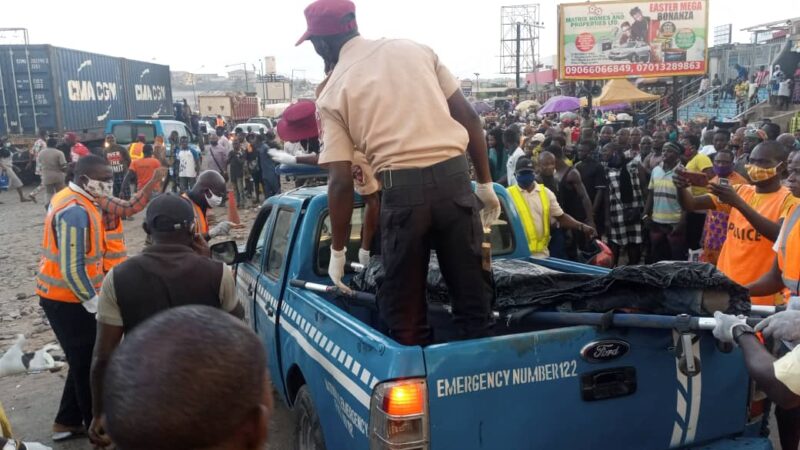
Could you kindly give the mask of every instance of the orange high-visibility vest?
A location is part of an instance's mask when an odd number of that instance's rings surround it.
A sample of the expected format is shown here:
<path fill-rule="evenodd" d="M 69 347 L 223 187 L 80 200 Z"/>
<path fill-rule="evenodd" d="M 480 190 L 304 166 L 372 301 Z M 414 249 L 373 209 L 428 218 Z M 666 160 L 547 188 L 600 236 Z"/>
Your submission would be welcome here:
<path fill-rule="evenodd" d="M 114 267 L 127 259 L 127 250 L 124 236 L 122 220 L 117 218 L 117 226 L 112 230 L 105 230 L 105 252 L 103 258 L 103 268 L 105 273 L 107 273 Z"/>
<path fill-rule="evenodd" d="M 194 212 L 195 220 L 195 232 L 205 237 L 209 232 L 207 220 L 201 208 L 191 199 L 185 194 L 181 194 L 192 206 Z"/>
<path fill-rule="evenodd" d="M 103 256 L 105 252 L 105 232 L 101 213 L 91 200 L 67 187 L 54 195 L 50 202 L 50 208 L 45 219 L 42 246 L 42 254 L 39 265 L 39 271 L 36 278 L 36 294 L 47 299 L 71 303 L 80 303 L 79 299 L 72 291 L 62 275 L 55 223 L 55 218 L 57 214 L 66 208 L 76 204 L 84 208 L 89 217 L 89 231 L 86 244 L 85 265 L 86 272 L 94 288 L 99 291 L 104 275 L 103 266 Z"/>
<path fill-rule="evenodd" d="M 800 295 L 800 262 L 800 236 L 798 232 L 800 228 L 796 226 L 800 220 L 800 206 L 794 208 L 793 212 L 787 217 L 784 223 L 784 232 L 778 244 L 777 262 L 781 272 L 783 283 L 793 296 Z"/>
<path fill-rule="evenodd" d="M 220 118 L 217 118 L 216 121 L 216 127 L 223 127 L 225 126 L 225 122 L 224 119 Z"/>

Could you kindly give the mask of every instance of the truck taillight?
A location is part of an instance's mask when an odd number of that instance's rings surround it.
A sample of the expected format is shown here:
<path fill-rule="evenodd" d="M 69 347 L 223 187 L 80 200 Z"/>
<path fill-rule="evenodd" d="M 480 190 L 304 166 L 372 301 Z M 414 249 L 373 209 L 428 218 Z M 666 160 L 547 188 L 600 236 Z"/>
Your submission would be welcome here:
<path fill-rule="evenodd" d="M 370 416 L 370 450 L 429 450 L 428 422 L 427 387 L 424 379 L 408 379 L 383 383 L 376 386 L 371 399 Z"/>

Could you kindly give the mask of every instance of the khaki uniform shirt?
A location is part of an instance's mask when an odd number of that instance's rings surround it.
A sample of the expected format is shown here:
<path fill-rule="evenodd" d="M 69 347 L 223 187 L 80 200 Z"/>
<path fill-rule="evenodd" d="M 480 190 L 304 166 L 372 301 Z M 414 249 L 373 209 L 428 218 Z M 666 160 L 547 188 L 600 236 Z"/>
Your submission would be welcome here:
<path fill-rule="evenodd" d="M 468 143 L 468 132 L 450 116 L 447 100 L 461 86 L 430 48 L 411 41 L 390 39 L 370 40 L 358 36 L 345 43 L 340 52 L 339 61 L 318 93 L 317 104 L 323 148 L 318 162 L 323 165 L 332 162 L 353 161 L 355 152 L 363 153 L 376 174 L 388 168 L 398 169 L 427 167 L 463 154 Z"/>
<path fill-rule="evenodd" d="M 776 379 L 780 381 L 791 391 L 800 397 L 800 345 L 797 345 L 793 350 L 774 362 L 773 366 Z"/>

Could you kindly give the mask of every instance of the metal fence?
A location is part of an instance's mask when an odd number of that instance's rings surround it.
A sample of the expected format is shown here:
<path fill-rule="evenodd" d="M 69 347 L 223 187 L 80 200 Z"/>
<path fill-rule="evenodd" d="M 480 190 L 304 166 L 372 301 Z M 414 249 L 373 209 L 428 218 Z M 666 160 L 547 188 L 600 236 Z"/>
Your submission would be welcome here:
<path fill-rule="evenodd" d="M 755 75 L 761 66 L 763 66 L 769 69 L 771 64 L 786 44 L 783 40 L 779 42 L 756 44 L 736 45 L 729 48 L 712 49 L 711 57 L 718 59 L 717 72 L 721 80 L 725 81 L 737 78 L 738 74 L 734 66 L 738 64 L 748 70 L 749 76 Z"/>

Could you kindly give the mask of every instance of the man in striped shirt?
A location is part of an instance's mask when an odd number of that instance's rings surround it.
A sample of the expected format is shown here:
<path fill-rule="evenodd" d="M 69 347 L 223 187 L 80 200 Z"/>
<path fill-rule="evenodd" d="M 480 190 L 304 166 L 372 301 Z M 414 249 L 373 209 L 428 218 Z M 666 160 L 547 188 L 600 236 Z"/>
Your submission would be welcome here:
<path fill-rule="evenodd" d="M 62 440 L 84 432 L 92 420 L 89 372 L 96 328 L 95 315 L 97 308 L 99 288 L 103 278 L 103 255 L 105 247 L 105 229 L 95 199 L 110 195 L 112 190 L 112 171 L 104 158 L 94 155 L 86 155 L 75 164 L 73 183 L 53 197 L 45 221 L 41 260 L 36 280 L 40 303 L 67 358 L 69 369 L 58 412 L 53 425 L 53 440 Z"/>
<path fill-rule="evenodd" d="M 664 160 L 661 164 L 653 169 L 649 186 L 649 193 L 645 209 L 644 222 L 649 223 L 650 241 L 650 250 L 648 254 L 647 263 L 653 263 L 665 260 L 685 260 L 687 251 L 685 235 L 686 223 L 686 215 L 679 203 L 677 189 L 673 181 L 674 172 L 680 165 L 679 154 L 682 153 L 679 145 L 668 141 L 663 147 Z"/>

